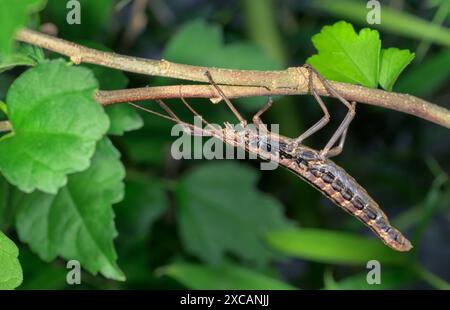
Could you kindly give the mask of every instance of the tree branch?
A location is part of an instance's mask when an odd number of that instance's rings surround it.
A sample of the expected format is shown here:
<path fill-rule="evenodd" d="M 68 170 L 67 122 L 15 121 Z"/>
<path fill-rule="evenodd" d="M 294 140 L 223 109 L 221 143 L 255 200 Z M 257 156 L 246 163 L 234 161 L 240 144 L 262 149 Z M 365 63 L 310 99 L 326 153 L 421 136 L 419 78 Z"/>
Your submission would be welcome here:
<path fill-rule="evenodd" d="M 7 132 L 11 131 L 12 129 L 11 123 L 8 121 L 0 121 L 0 133 Z"/>
<path fill-rule="evenodd" d="M 165 60 L 155 60 L 126 56 L 92 49 L 61 39 L 27 29 L 21 29 L 17 35 L 17 40 L 34 45 L 68 56 L 75 64 L 86 63 L 91 63 L 121 70 L 153 76 L 160 76 L 200 82 L 209 82 L 204 72 L 209 71 L 217 84 L 230 86 L 222 86 L 225 94 L 231 98 L 249 96 L 286 95 L 300 95 L 308 93 L 308 70 L 302 67 L 294 67 L 279 71 L 237 70 L 176 64 Z M 351 84 L 330 81 L 331 85 L 347 100 L 374 105 L 395 110 L 417 116 L 445 127 L 450 128 L 450 111 L 444 108 L 410 95 L 383 91 L 378 89 L 371 89 Z M 98 91 L 96 98 L 100 103 L 106 105 L 113 103 L 154 99 L 189 97 L 214 98 L 219 96 L 214 89 L 207 85 L 186 85 L 182 86 L 151 87 L 136 89 L 130 89 L 115 91 Z M 319 95 L 330 96 L 318 79 L 314 76 L 313 83 Z"/>

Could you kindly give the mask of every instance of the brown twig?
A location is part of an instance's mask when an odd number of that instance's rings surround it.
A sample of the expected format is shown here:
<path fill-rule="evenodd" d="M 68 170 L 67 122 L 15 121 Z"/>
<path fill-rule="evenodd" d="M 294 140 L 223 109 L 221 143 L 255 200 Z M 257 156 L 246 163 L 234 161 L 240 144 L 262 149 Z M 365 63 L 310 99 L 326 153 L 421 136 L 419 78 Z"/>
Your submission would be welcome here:
<path fill-rule="evenodd" d="M 8 132 L 12 130 L 12 127 L 10 122 L 8 121 L 0 121 L 0 133 L 4 132 Z"/>
<path fill-rule="evenodd" d="M 126 56 L 92 49 L 61 39 L 27 29 L 21 29 L 17 35 L 17 39 L 67 56 L 75 63 L 91 63 L 125 71 L 155 76 L 160 76 L 202 82 L 209 82 L 204 72 L 209 71 L 217 84 L 230 86 L 223 86 L 224 93 L 231 98 L 248 96 L 275 95 L 293 95 L 306 94 L 308 90 L 308 70 L 301 67 L 295 67 L 280 71 L 237 70 L 176 64 L 165 60 L 155 60 Z M 445 127 L 450 128 L 450 111 L 444 108 L 410 95 L 383 91 L 350 84 L 335 82 L 329 82 L 347 100 L 374 105 L 395 110 L 417 116 Z M 104 105 L 121 102 L 168 98 L 180 98 L 180 93 L 185 97 L 197 97 L 208 98 L 219 97 L 209 85 L 187 85 L 182 86 L 152 87 L 114 91 L 99 91 L 95 99 Z M 320 96 L 330 96 L 318 79 L 314 78 L 314 86 Z"/>

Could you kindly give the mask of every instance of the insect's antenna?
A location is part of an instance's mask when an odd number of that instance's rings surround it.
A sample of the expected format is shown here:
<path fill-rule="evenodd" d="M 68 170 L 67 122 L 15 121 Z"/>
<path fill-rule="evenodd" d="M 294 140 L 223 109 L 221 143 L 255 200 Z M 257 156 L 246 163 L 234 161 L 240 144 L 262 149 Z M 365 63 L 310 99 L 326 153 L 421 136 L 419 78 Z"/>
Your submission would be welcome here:
<path fill-rule="evenodd" d="M 246 122 L 245 120 L 237 110 L 228 98 L 223 92 L 221 88 L 215 83 L 209 71 L 206 71 L 205 74 L 209 81 L 214 87 L 220 95 L 230 109 L 233 113 L 238 119 L 241 124 L 246 124 Z"/>
<path fill-rule="evenodd" d="M 171 117 L 155 111 L 148 109 L 139 105 L 135 104 L 131 102 L 128 102 L 129 105 L 146 112 L 163 118 L 173 121 L 178 123 L 182 121 L 177 118 L 178 117 Z"/>
<path fill-rule="evenodd" d="M 184 123 L 184 122 L 180 120 L 174 112 L 161 100 L 156 100 L 163 109 L 174 119 L 179 123 Z"/>
<path fill-rule="evenodd" d="M 315 90 L 312 84 L 312 73 L 314 73 L 328 93 L 334 96 L 345 105 L 349 109 L 344 119 L 323 149 L 320 152 L 323 156 L 328 157 L 335 156 L 341 152 L 348 128 L 350 123 L 355 115 L 355 107 L 356 103 L 354 102 L 351 104 L 336 91 L 327 80 L 322 77 L 311 65 L 305 64 L 305 68 L 309 69 L 309 85 L 310 91 L 323 107 L 323 103 L 318 95 Z M 342 139 L 337 148 L 332 148 L 336 142 L 340 138 Z"/>
<path fill-rule="evenodd" d="M 345 105 L 348 107 L 346 108 L 352 109 L 353 105 L 336 91 L 327 80 L 323 78 L 315 68 L 308 64 L 303 65 L 309 70 L 313 72 L 320 81 L 326 90 L 329 94 L 334 96 L 338 99 Z M 312 80 L 310 83 L 311 83 L 312 86 Z"/>
<path fill-rule="evenodd" d="M 187 127 L 193 131 L 190 133 L 195 135 L 198 131 L 203 135 L 205 135 L 205 133 L 209 135 L 212 135 L 212 132 L 206 129 L 203 129 L 193 125 L 185 122 L 179 119 L 173 111 L 161 100 L 157 100 L 157 101 L 161 107 L 163 109 L 173 118 L 177 120 L 177 123 Z M 194 109 L 191 106 L 192 110 Z"/>
<path fill-rule="evenodd" d="M 209 122 L 206 121 L 191 105 L 186 101 L 181 92 L 181 87 L 180 85 L 179 92 L 180 98 L 184 105 L 196 116 L 200 118 L 202 122 L 206 125 L 206 127 L 210 126 Z"/>

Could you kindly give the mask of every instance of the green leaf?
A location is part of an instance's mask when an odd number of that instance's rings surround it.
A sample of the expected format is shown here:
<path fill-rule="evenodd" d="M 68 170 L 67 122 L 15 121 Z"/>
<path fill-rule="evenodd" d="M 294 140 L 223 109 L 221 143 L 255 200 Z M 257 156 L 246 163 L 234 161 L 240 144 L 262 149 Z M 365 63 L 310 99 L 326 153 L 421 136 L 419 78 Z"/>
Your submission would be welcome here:
<path fill-rule="evenodd" d="M 311 57 L 306 61 L 328 79 L 355 84 L 360 84 L 367 87 L 374 88 L 378 87 L 378 80 L 381 43 L 378 32 L 367 28 L 362 29 L 358 35 L 351 24 L 344 21 L 340 21 L 331 26 L 327 26 L 323 27 L 320 33 L 313 36 L 312 41 L 315 47 L 318 51 L 318 54 Z"/>
<path fill-rule="evenodd" d="M 386 90 L 391 91 L 393 86 L 400 74 L 413 59 L 416 55 L 408 50 L 400 50 L 396 48 L 391 48 L 387 49 L 383 49 L 381 53 L 381 61 L 380 78 L 379 82 L 382 87 Z"/>
<path fill-rule="evenodd" d="M 176 195 L 179 227 L 182 241 L 187 250 L 209 264 L 218 265 L 223 259 L 226 251 L 240 257 L 260 264 L 264 263 L 272 256 L 271 252 L 267 249 L 262 240 L 269 230 L 286 226 L 287 222 L 283 216 L 281 204 L 270 196 L 260 192 L 256 188 L 258 174 L 253 170 L 243 165 L 232 163 L 208 163 L 191 171 L 181 179 L 176 189 Z"/>
<path fill-rule="evenodd" d="M 4 56 L 8 56 L 12 49 L 16 31 L 25 25 L 29 14 L 39 11 L 45 6 L 46 0 L 0 0 L 0 55 Z"/>
<path fill-rule="evenodd" d="M 0 73 L 11 69 L 17 66 L 34 66 L 43 61 L 45 57 L 41 48 L 29 45 L 21 44 L 18 48 L 13 54 L 2 57 L 0 54 Z"/>
<path fill-rule="evenodd" d="M 98 144 L 96 153 L 92 160 L 91 166 L 85 171 L 70 176 L 67 186 L 63 188 L 55 195 L 38 192 L 23 196 L 16 218 L 16 225 L 19 236 L 22 241 L 28 243 L 33 251 L 46 261 L 50 261 L 59 256 L 68 260 L 77 259 L 84 268 L 94 274 L 101 272 L 105 277 L 118 280 L 125 280 L 124 275 L 116 264 L 117 256 L 114 249 L 113 240 L 117 235 L 114 223 L 114 215 L 111 205 L 120 201 L 123 197 L 123 180 L 125 173 L 124 168 L 119 159 L 119 153 L 108 140 L 104 139 Z"/>
<path fill-rule="evenodd" d="M 181 263 L 177 263 L 162 268 L 158 270 L 159 274 L 167 275 L 175 279 L 190 289 L 227 290 L 291 290 L 296 288 L 285 283 L 265 275 L 230 263 L 226 263 L 217 268 L 207 267 L 199 264 Z"/>
<path fill-rule="evenodd" d="M 13 289 L 17 287 L 21 284 L 23 279 L 22 270 L 18 258 L 19 252 L 17 246 L 5 235 L 0 231 L 0 290 Z"/>
<path fill-rule="evenodd" d="M 95 150 L 95 145 L 107 131 L 109 124 L 108 119 L 100 105 L 92 98 L 97 87 L 97 83 L 91 72 L 85 68 L 71 67 L 62 61 L 53 61 L 41 64 L 29 70 L 15 80 L 7 94 L 8 115 L 13 127 L 13 133 L 0 138 L 0 169 L 8 181 L 28 193 L 36 189 L 53 194 L 67 182 L 67 174 L 85 170 L 89 166 L 90 160 Z"/>
<path fill-rule="evenodd" d="M 340 232 L 315 229 L 283 229 L 285 230 L 273 231 L 268 235 L 268 243 L 275 249 L 285 254 L 299 258 L 318 262 L 331 263 L 365 265 L 367 261 L 376 259 L 380 261 L 384 264 L 401 264 L 406 262 L 408 258 L 407 254 L 396 252 L 386 246 L 378 240 L 359 237 L 354 235 Z"/>
<path fill-rule="evenodd" d="M 135 130 L 143 127 L 144 123 L 141 117 L 131 106 L 123 104 L 116 104 L 106 108 L 106 111 L 110 119 L 111 125 L 109 129 L 108 133 L 112 135 L 122 135 L 126 132 Z"/>
<path fill-rule="evenodd" d="M 385 49 L 381 50 L 381 42 L 378 31 L 367 28 L 362 29 L 357 35 L 352 25 L 344 21 L 340 21 L 331 26 L 327 26 L 323 27 L 320 33 L 313 36 L 312 40 L 314 45 L 318 51 L 318 54 L 311 56 L 307 61 L 326 78 L 332 80 L 362 85 L 371 88 L 377 88 L 378 84 L 388 91 L 392 90 L 394 84 L 400 74 L 404 69 L 414 58 L 414 54 L 406 50 L 400 50 L 396 48 Z"/>

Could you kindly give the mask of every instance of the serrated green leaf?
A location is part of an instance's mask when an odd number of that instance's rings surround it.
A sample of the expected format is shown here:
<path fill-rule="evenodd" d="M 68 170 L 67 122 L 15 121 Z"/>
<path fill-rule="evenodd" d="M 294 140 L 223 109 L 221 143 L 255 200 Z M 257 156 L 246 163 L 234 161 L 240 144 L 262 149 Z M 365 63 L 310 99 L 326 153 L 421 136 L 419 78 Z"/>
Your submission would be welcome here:
<path fill-rule="evenodd" d="M 356 84 L 360 84 L 367 87 L 376 88 L 378 85 L 378 80 L 381 43 L 378 32 L 367 28 L 362 29 L 358 35 L 351 24 L 344 21 L 340 21 L 331 26 L 327 26 L 323 27 L 320 33 L 313 36 L 312 41 L 319 54 L 310 57 L 307 61 L 326 78 L 332 80 Z"/>
<path fill-rule="evenodd" d="M 268 195 L 257 191 L 256 186 L 258 174 L 246 166 L 233 163 L 207 163 L 190 172 L 181 179 L 176 189 L 176 196 L 178 211 L 178 219 L 181 238 L 186 249 L 209 264 L 218 265 L 223 259 L 226 251 L 244 259 L 262 264 L 266 262 L 272 255 L 263 242 L 263 238 L 269 230 L 286 226 L 287 222 L 282 213 L 282 207 L 280 203 Z"/>
<path fill-rule="evenodd" d="M 287 255 L 318 262 L 348 264 L 365 264 L 370 260 L 378 260 L 385 264 L 401 264 L 407 261 L 408 255 L 404 253 L 398 253 L 386 246 L 378 240 L 364 238 L 350 234 L 339 232 L 314 229 L 286 229 L 270 232 L 267 239 L 270 245 L 275 249 Z"/>
<path fill-rule="evenodd" d="M 0 290 L 13 289 L 17 287 L 21 284 L 23 279 L 22 270 L 18 258 L 19 252 L 17 246 L 5 235 L 0 231 Z"/>
<path fill-rule="evenodd" d="M 67 174 L 85 170 L 89 166 L 90 160 L 95 150 L 96 142 L 101 139 L 108 129 L 109 121 L 101 106 L 92 98 L 97 87 L 97 83 L 91 72 L 85 68 L 71 67 L 62 61 L 53 61 L 41 64 L 29 70 L 15 80 L 7 94 L 8 116 L 13 127 L 13 133 L 0 138 L 0 169 L 8 181 L 28 193 L 36 189 L 53 194 L 67 182 Z"/>
<path fill-rule="evenodd" d="M 177 263 L 162 268 L 158 271 L 160 274 L 167 275 L 175 279 L 190 289 L 227 290 L 292 290 L 296 288 L 281 281 L 251 270 L 230 263 L 226 263 L 217 268 L 208 267 L 200 264 L 182 263 Z"/>
<path fill-rule="evenodd" d="M 383 49 L 381 52 L 381 66 L 379 80 L 380 85 L 386 90 L 391 91 L 393 86 L 400 74 L 408 65 L 414 58 L 415 54 L 410 52 L 409 50 L 400 50 L 396 48 L 390 48 L 388 49 Z"/>
<path fill-rule="evenodd" d="M 29 14 L 39 11 L 44 7 L 46 0 L 0 0 L 0 55 L 7 56 L 9 55 L 12 49 L 15 34 L 17 30 L 25 25 Z"/>
<path fill-rule="evenodd" d="M 119 153 L 108 140 L 104 139 L 98 144 L 96 153 L 92 160 L 91 166 L 85 171 L 70 176 L 67 186 L 63 188 L 55 195 L 36 192 L 22 197 L 16 219 L 16 225 L 19 236 L 22 241 L 28 243 L 33 251 L 46 261 L 50 261 L 59 256 L 68 260 L 77 259 L 84 268 L 94 274 L 101 272 L 105 277 L 118 280 L 125 280 L 124 275 L 116 264 L 117 257 L 113 244 L 113 240 L 117 235 L 114 223 L 114 215 L 111 205 L 120 201 L 123 197 L 123 180 L 125 173 L 124 168 L 119 159 Z"/>

